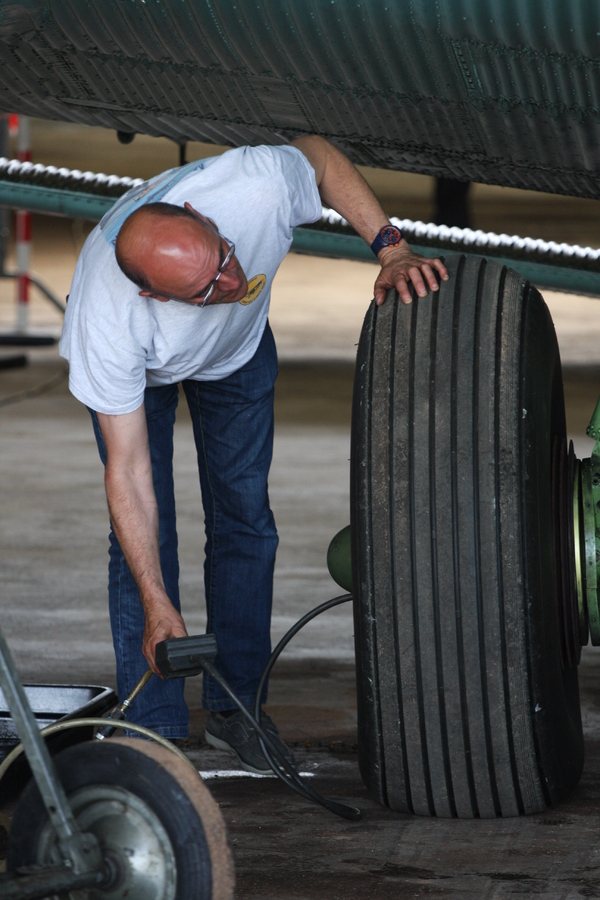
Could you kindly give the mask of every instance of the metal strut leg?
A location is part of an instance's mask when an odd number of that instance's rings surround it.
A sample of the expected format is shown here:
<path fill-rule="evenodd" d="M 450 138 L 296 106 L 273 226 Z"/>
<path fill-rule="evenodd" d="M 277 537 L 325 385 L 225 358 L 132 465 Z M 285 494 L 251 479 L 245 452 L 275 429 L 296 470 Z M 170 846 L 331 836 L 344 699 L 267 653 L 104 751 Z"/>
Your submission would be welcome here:
<path fill-rule="evenodd" d="M 0 683 L 41 795 L 52 825 L 56 832 L 63 862 L 79 874 L 101 870 L 101 856 L 97 843 L 92 835 L 83 835 L 78 828 L 64 790 L 59 780 L 49 752 L 39 732 L 39 728 L 31 709 L 4 637 L 0 631 Z"/>

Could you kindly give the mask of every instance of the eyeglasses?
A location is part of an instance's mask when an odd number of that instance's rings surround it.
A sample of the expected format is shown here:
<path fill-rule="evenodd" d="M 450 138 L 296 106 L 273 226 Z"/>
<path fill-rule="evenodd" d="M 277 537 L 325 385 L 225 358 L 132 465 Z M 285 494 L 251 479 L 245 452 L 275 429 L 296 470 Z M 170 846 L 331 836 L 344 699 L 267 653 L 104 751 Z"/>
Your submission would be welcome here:
<path fill-rule="evenodd" d="M 204 298 L 199 307 L 202 308 L 207 305 L 222 274 L 228 266 L 235 252 L 235 244 L 230 241 L 218 232 L 217 232 L 222 240 L 228 245 L 229 249 L 223 261 L 219 266 L 217 275 L 212 281 Z"/>
<path fill-rule="evenodd" d="M 219 266 L 217 274 L 211 282 L 203 299 L 200 305 L 194 301 L 201 298 L 202 294 L 192 300 L 187 300 L 173 297 L 167 298 L 173 301 L 196 306 L 199 308 L 203 308 L 208 304 L 210 299 L 214 292 L 215 287 L 224 271 L 226 270 L 235 252 L 235 244 L 230 241 L 218 232 L 219 236 L 229 247 L 228 251 L 223 261 Z"/>
<path fill-rule="evenodd" d="M 235 244 L 230 241 L 215 228 L 203 220 L 200 220 L 206 225 L 218 234 L 221 240 L 225 242 L 229 249 L 222 263 L 220 263 L 216 277 L 209 284 L 207 291 L 201 304 L 194 301 L 201 298 L 202 294 L 192 300 L 186 300 L 173 297 L 167 298 L 173 301 L 196 306 L 199 308 L 203 308 L 208 304 L 210 299 L 214 292 L 215 287 L 224 271 L 226 270 L 235 252 Z"/>

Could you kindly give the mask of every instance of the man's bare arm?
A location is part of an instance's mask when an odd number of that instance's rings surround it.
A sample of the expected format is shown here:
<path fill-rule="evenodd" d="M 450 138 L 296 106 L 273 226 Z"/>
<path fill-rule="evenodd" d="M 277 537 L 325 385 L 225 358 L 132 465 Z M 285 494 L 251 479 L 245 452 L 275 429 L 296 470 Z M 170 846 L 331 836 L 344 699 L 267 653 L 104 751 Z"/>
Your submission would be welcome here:
<path fill-rule="evenodd" d="M 324 204 L 334 209 L 344 217 L 370 246 L 382 227 L 390 222 L 372 190 L 359 172 L 346 156 L 324 139 L 315 134 L 295 139 L 292 144 L 302 151 L 314 168 L 320 195 Z M 434 268 L 445 281 L 448 277 L 447 271 L 440 259 L 430 259 L 413 253 L 407 241 L 403 240 L 398 247 L 383 248 L 378 255 L 382 268 L 375 283 L 374 296 L 378 305 L 384 302 L 386 291 L 395 286 L 403 302 L 410 303 L 411 297 L 408 288 L 408 280 L 412 282 L 420 297 L 427 293 L 423 276 L 431 290 L 438 290 L 438 283 L 433 272 Z"/>
<path fill-rule="evenodd" d="M 138 587 L 146 619 L 142 650 L 151 668 L 156 672 L 155 647 L 158 642 L 167 638 L 185 636 L 187 632 L 183 620 L 172 604 L 166 592 L 160 565 L 158 508 L 154 489 L 144 406 L 131 413 L 122 415 L 97 414 L 107 452 L 107 461 L 105 471 L 105 486 L 113 529 Z"/>

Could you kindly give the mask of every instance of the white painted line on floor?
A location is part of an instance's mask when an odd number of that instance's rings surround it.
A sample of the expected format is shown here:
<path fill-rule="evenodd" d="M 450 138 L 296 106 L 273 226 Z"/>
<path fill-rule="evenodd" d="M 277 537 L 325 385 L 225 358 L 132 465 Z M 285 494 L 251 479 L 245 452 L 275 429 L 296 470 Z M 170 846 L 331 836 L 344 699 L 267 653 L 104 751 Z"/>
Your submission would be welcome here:
<path fill-rule="evenodd" d="M 220 778 L 255 778 L 259 779 L 266 778 L 276 778 L 277 776 L 273 773 L 260 774 L 243 770 L 211 770 L 207 771 L 199 771 L 200 777 L 204 780 L 208 780 Z M 315 772 L 299 772 L 301 778 L 310 778 L 315 776 Z"/>

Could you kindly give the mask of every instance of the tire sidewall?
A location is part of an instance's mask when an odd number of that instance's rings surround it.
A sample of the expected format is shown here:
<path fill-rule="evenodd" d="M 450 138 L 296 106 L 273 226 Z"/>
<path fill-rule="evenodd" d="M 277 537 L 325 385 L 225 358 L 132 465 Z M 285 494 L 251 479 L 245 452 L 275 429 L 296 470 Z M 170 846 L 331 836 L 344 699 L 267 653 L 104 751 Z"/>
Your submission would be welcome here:
<path fill-rule="evenodd" d="M 554 805 L 576 786 L 583 768 L 584 754 L 577 667 L 562 668 L 557 607 L 558 603 L 553 546 L 552 472 L 552 449 L 554 438 L 566 439 L 563 386 L 559 351 L 549 311 L 540 294 L 528 285 L 523 317 L 521 379 L 522 438 L 521 443 L 522 500 L 523 508 L 524 612 L 528 633 L 528 661 L 531 696 L 531 714 L 538 765 L 543 789 L 549 804 Z"/>

